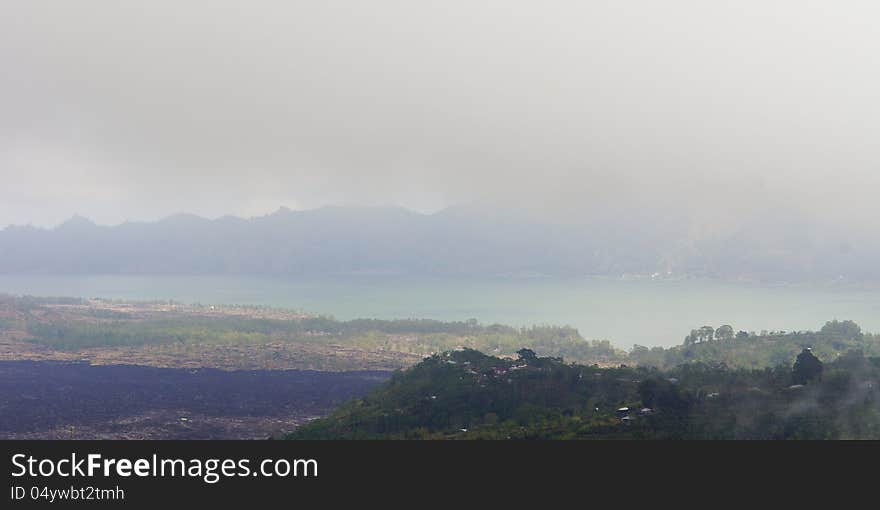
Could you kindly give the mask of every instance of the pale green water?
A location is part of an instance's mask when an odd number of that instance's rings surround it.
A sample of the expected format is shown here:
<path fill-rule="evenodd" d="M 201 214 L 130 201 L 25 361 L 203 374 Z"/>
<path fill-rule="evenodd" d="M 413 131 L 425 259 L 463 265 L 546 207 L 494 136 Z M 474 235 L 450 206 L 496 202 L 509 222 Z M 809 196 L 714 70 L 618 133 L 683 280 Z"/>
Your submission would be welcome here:
<path fill-rule="evenodd" d="M 712 325 L 731 324 L 737 329 L 760 331 L 818 329 L 829 319 L 853 319 L 869 331 L 880 331 L 880 290 L 778 286 L 701 281 L 626 281 L 595 279 L 567 280 L 533 279 L 416 279 L 377 277 L 345 277 L 303 280 L 278 278 L 216 276 L 34 276 L 0 275 L 0 292 L 44 296 L 100 297 L 137 300 L 170 299 L 185 302 L 270 305 L 332 315 L 342 319 L 359 317 L 390 318 L 418 317 L 445 320 L 479 319 L 483 323 L 497 322 L 516 326 L 543 323 L 576 326 L 586 338 L 605 338 L 626 349 L 635 343 L 649 346 L 678 344 L 691 329 L 706 324 Z"/>

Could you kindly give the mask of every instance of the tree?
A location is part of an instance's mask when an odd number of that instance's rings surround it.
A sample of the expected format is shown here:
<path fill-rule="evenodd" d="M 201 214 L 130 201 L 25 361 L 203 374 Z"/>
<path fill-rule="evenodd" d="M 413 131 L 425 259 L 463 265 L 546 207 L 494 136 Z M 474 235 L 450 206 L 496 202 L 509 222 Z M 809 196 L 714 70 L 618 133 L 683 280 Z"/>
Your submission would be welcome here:
<path fill-rule="evenodd" d="M 704 326 L 699 329 L 699 333 L 701 342 L 708 342 L 714 340 L 715 330 L 712 326 Z"/>
<path fill-rule="evenodd" d="M 652 377 L 641 382 L 638 387 L 638 392 L 643 405 L 649 408 L 658 408 L 666 412 L 681 413 L 686 412 L 689 405 L 688 400 L 681 395 L 678 388 L 666 379 Z"/>
<path fill-rule="evenodd" d="M 842 321 L 834 320 L 826 323 L 820 331 L 827 336 L 840 337 L 850 340 L 862 340 L 864 335 L 863 334 L 860 326 L 853 321 L 849 320 Z"/>
<path fill-rule="evenodd" d="M 519 358 L 527 362 L 532 361 L 537 359 L 537 354 L 532 350 L 527 348 L 523 348 L 517 351 Z"/>
<path fill-rule="evenodd" d="M 792 370 L 793 379 L 796 384 L 806 384 L 811 381 L 816 380 L 820 378 L 824 367 L 822 363 L 812 352 L 811 348 L 805 348 L 797 357 Z"/>
<path fill-rule="evenodd" d="M 734 330 L 732 326 L 728 325 L 721 325 L 715 332 L 715 336 L 720 340 L 731 340 L 734 336 Z"/>
<path fill-rule="evenodd" d="M 835 365 L 839 367 L 843 367 L 849 369 L 860 369 L 865 367 L 868 362 L 864 355 L 864 352 L 860 349 L 850 349 L 838 358 Z"/>

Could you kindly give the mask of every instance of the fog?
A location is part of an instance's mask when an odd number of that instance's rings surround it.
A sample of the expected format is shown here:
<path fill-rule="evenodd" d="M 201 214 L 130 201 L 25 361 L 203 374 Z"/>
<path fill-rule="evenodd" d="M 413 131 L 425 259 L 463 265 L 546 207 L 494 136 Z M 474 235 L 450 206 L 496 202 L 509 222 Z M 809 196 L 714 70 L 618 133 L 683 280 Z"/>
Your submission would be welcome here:
<path fill-rule="evenodd" d="M 9 0 L 0 5 L 0 224 L 55 225 L 76 212 L 105 224 L 154 219 L 184 210 L 209 217 L 262 215 L 283 205 L 297 209 L 333 204 L 397 204 L 427 213 L 460 203 L 490 203 L 573 221 L 611 210 L 671 211 L 715 225 L 780 210 L 833 225 L 877 228 L 878 140 L 880 72 L 873 63 L 880 41 L 874 22 L 880 11 L 874 2 L 746 1 L 645 1 L 535 2 L 515 1 L 229 2 L 157 1 L 146 2 Z"/>

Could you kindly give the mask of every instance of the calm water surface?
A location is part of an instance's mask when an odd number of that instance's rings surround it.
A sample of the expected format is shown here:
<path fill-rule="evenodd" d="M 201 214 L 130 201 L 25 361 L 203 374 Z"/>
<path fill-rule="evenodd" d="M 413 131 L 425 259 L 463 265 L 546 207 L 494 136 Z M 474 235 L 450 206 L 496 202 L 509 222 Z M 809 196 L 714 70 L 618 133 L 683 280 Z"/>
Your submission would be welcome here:
<path fill-rule="evenodd" d="M 502 323 L 516 326 L 535 324 L 567 324 L 577 327 L 585 337 L 608 339 L 625 349 L 636 343 L 649 346 L 678 344 L 691 329 L 706 324 L 713 325 L 730 324 L 739 329 L 759 331 L 817 329 L 829 319 L 853 319 L 870 331 L 880 331 L 880 290 L 752 284 L 703 281 L 630 281 L 599 279 L 437 279 L 364 276 L 309 279 L 223 276 L 99 276 L 0 275 L 0 292 L 44 296 L 98 297 L 137 300 L 170 299 L 185 302 L 270 305 L 332 315 L 342 319 L 361 317 L 388 318 L 418 317 L 445 320 L 479 319 L 482 323 Z"/>

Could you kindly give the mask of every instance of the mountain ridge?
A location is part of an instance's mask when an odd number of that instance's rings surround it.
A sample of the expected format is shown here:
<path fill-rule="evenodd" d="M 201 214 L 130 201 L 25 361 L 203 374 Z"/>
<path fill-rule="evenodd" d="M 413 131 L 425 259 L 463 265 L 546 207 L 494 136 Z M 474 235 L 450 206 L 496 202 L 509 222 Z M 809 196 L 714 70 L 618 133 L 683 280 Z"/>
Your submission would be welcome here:
<path fill-rule="evenodd" d="M 127 222 L 112 226 L 99 225 L 79 214 L 55 227 L 9 226 L 0 231 L 0 273 L 45 274 L 236 274 L 307 275 L 372 273 L 379 274 L 486 276 L 525 274 L 556 276 L 600 276 L 685 277 L 787 281 L 880 280 L 880 271 L 872 261 L 880 257 L 880 245 L 867 238 L 833 230 L 818 230 L 786 217 L 743 220 L 741 227 L 722 231 L 702 232 L 680 216 L 659 217 L 649 226 L 646 211 L 588 216 L 569 223 L 553 223 L 489 207 L 458 206 L 427 214 L 395 206 L 330 206 L 307 210 L 279 209 L 267 215 L 246 218 L 227 215 L 212 219 L 182 212 L 151 222 Z"/>

